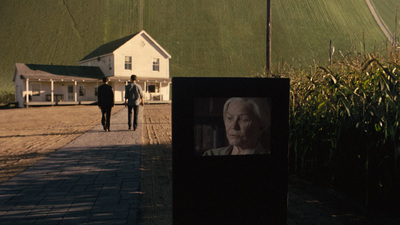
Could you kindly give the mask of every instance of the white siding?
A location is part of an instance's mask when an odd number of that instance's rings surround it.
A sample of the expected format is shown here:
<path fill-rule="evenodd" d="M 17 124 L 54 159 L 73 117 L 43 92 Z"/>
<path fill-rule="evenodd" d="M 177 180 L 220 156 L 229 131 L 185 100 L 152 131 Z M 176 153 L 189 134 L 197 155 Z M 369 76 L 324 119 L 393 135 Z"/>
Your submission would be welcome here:
<path fill-rule="evenodd" d="M 119 102 L 120 102 L 124 101 L 125 93 L 125 83 L 119 82 L 118 83 L 114 83 L 112 84 L 114 91 L 114 98 L 116 103 Z"/>
<path fill-rule="evenodd" d="M 141 36 L 137 35 L 114 52 L 115 60 L 115 75 L 117 76 L 130 77 L 133 73 L 140 77 L 169 78 L 169 59 L 162 54 L 156 46 Z M 125 56 L 132 56 L 132 70 L 125 70 Z M 153 71 L 153 58 L 160 58 L 160 71 Z"/>
<path fill-rule="evenodd" d="M 114 56 L 112 55 L 106 55 L 101 57 L 99 61 L 97 58 L 86 61 L 84 63 L 80 63 L 81 66 L 96 66 L 100 67 L 101 71 L 103 72 L 105 76 L 109 77 L 110 76 L 115 76 L 114 71 Z"/>

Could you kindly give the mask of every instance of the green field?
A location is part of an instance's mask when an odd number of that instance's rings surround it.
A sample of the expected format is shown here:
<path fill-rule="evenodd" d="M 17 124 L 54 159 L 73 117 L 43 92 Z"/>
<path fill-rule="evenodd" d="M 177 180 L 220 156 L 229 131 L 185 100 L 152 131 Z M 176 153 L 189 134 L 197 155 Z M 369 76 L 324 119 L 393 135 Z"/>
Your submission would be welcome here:
<path fill-rule="evenodd" d="M 163 0 L 143 0 L 143 28 L 171 54 L 170 69 L 171 76 L 246 76 L 263 73 L 265 66 L 266 1 L 262 0 Z M 139 1 L 131 0 L 66 0 L 62 1 L 46 0 L 2 0 L 0 11 L 0 90 L 13 90 L 14 63 L 77 65 L 77 61 L 102 44 L 139 31 Z M 326 65 L 328 57 L 329 43 L 331 39 L 336 49 L 335 55 L 339 57 L 339 50 L 345 52 L 351 49 L 362 50 L 364 41 L 367 50 L 372 51 L 375 47 L 385 42 L 385 38 L 370 14 L 364 0 L 287 0 L 285 1 L 272 1 L 272 67 L 283 61 L 297 67 L 300 63 L 303 68 L 315 62 Z M 395 8 L 396 0 L 389 0 L 382 3 L 376 0 L 374 4 L 384 15 L 384 21 L 394 21 L 394 15 L 388 15 Z M 387 22 L 390 29 L 394 29 L 394 24 Z"/>
<path fill-rule="evenodd" d="M 385 39 L 384 35 L 380 30 L 373 18 L 364 0 L 303 0 L 301 1 L 273 1 L 273 32 L 272 37 L 273 45 L 273 58 L 275 62 L 280 59 L 289 62 L 304 62 L 306 66 L 314 59 L 320 64 L 327 65 L 329 54 L 329 46 L 330 40 L 332 40 L 337 56 L 340 50 L 345 54 L 347 51 L 355 49 L 360 51 L 363 50 L 363 36 L 365 39 L 366 50 L 372 51 L 376 45 L 380 45 Z"/>
<path fill-rule="evenodd" d="M 135 5 L 129 3 L 134 1 L 89 0 L 88 1 L 72 0 L 59 1 L 47 0 L 22 0 L 18 1 L 8 0 L 2 0 L 2 7 L 0 7 L 0 57 L 1 61 L 0 66 L 0 90 L 14 89 L 12 79 L 14 72 L 15 63 L 53 64 L 68 65 L 76 65 L 79 60 L 103 43 L 134 33 L 134 17 L 127 14 L 135 9 Z"/>
<path fill-rule="evenodd" d="M 185 1 L 179 0 L 161 1 L 150 0 L 147 21 L 145 29 L 158 40 L 172 55 L 171 64 L 171 75 L 176 76 L 245 76 L 262 70 L 265 64 L 265 25 L 266 5 L 265 1 L 256 1 L 250 5 L 250 1 L 228 0 L 217 1 L 209 0 L 197 1 L 193 0 Z"/>
<path fill-rule="evenodd" d="M 379 13 L 386 26 L 390 29 L 393 36 L 396 32 L 397 42 L 399 39 L 400 29 L 399 25 L 400 19 L 400 8 L 398 8 L 400 5 L 400 1 L 398 0 L 387 0 L 383 1 L 379 0 L 372 0 L 373 3 L 375 7 Z M 396 15 L 397 17 L 397 24 L 396 21 Z"/>

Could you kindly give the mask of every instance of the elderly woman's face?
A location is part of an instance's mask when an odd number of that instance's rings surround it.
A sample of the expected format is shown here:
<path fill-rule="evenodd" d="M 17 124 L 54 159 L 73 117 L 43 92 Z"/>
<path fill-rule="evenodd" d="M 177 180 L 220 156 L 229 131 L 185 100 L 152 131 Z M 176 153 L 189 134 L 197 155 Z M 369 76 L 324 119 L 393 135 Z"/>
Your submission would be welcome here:
<path fill-rule="evenodd" d="M 260 123 L 254 114 L 251 108 L 247 103 L 241 102 L 231 102 L 228 106 L 225 117 L 225 126 L 227 138 L 231 145 L 236 146 L 243 148 L 254 148 L 258 140 L 258 138 L 261 134 L 261 128 Z"/>

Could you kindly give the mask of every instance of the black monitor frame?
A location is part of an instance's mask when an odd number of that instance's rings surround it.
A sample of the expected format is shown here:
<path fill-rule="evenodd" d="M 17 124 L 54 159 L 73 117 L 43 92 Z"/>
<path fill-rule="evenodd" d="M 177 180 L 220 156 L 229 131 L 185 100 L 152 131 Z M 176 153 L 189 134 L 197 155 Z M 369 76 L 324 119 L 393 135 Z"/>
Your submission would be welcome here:
<path fill-rule="evenodd" d="M 249 224 L 281 224 L 286 223 L 287 199 L 288 159 L 289 79 L 281 78 L 172 78 L 172 137 L 173 159 L 173 218 L 174 224 L 240 224 L 244 223 Z M 270 144 L 271 154 L 265 155 L 223 156 L 199 157 L 195 150 L 195 111 L 197 99 L 226 99 L 232 97 L 249 97 L 268 98 L 271 109 Z"/>

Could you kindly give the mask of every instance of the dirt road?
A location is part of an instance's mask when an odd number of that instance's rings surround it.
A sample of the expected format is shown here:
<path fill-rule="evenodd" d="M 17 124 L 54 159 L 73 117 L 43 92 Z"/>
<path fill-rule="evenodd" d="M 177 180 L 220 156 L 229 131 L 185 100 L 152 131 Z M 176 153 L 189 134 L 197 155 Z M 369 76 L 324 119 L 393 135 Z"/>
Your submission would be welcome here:
<path fill-rule="evenodd" d="M 17 174 L 47 155 L 73 140 L 80 135 L 100 123 L 100 110 L 95 106 L 61 106 L 57 107 L 46 107 L 23 109 L 0 110 L 0 170 L 0 182 L 4 181 Z M 142 162 L 141 189 L 146 191 L 142 193 L 141 208 L 141 225 L 154 224 L 163 225 L 172 224 L 172 158 L 171 105 L 144 105 L 144 112 L 142 134 Z M 338 225 L 357 224 L 370 225 L 374 224 L 381 225 L 399 225 L 400 217 L 391 215 L 377 215 L 368 211 L 360 204 L 353 201 L 347 196 L 329 189 L 293 176 L 290 176 L 289 184 L 288 225 L 333 224 Z M 123 106 L 117 106 L 113 109 L 114 113 L 124 108 Z"/>
<path fill-rule="evenodd" d="M 101 117 L 100 109 L 96 106 L 59 106 L 55 107 L 36 107 L 0 110 L 0 182 L 6 181 L 11 177 L 19 173 L 39 160 L 60 148 L 96 125 L 100 123 Z M 112 112 L 115 113 L 124 106 L 115 106 Z"/>

